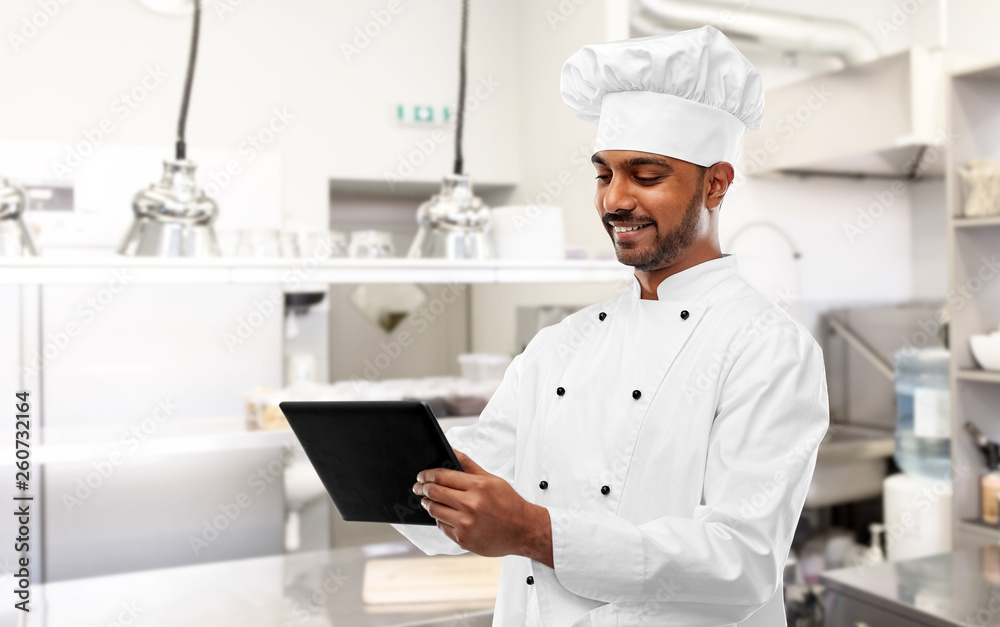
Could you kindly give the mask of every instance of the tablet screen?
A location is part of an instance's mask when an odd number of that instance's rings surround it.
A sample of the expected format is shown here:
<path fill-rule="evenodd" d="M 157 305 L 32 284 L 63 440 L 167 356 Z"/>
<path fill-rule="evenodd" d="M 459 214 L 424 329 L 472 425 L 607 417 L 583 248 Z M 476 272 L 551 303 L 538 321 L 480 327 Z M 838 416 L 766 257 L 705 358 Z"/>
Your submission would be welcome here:
<path fill-rule="evenodd" d="M 436 526 L 436 521 L 419 505 L 422 497 L 411 492 L 419 471 L 437 467 L 462 469 L 429 406 L 421 401 L 345 401 L 299 402 L 288 401 L 278 404 L 344 521 L 379 522 Z"/>

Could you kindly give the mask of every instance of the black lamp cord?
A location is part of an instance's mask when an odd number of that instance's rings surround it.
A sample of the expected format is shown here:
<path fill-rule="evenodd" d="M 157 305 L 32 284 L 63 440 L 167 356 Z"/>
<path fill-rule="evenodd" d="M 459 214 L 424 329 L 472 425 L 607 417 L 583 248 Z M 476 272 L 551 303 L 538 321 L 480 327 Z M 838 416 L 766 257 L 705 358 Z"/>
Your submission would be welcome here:
<path fill-rule="evenodd" d="M 462 142 L 465 106 L 466 77 L 467 71 L 466 67 L 467 47 L 468 13 L 468 0 L 462 0 L 460 56 L 459 75 L 459 91 L 456 121 L 455 148 L 454 174 L 458 175 L 462 174 L 463 168 Z"/>
<path fill-rule="evenodd" d="M 201 0 L 194 0 L 194 10 L 193 25 L 185 83 L 178 126 L 178 130 L 176 146 L 176 159 L 181 160 L 186 159 L 186 153 L 185 130 L 196 61 L 198 44 L 201 10 Z"/>

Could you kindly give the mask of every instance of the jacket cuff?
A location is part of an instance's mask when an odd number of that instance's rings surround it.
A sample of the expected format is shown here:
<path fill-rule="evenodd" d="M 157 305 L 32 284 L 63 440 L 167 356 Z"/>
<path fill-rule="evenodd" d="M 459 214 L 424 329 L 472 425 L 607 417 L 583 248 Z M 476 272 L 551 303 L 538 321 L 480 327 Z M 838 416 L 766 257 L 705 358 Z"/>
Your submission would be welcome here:
<path fill-rule="evenodd" d="M 582 597 L 609 603 L 635 600 L 641 597 L 645 575 L 643 543 L 640 530 L 629 521 L 609 514 L 582 511 L 563 508 L 549 507 L 551 526 L 554 571 L 558 580 L 567 590 Z"/>
<path fill-rule="evenodd" d="M 437 555 L 441 554 L 452 555 L 459 555 L 467 551 L 450 539 L 436 526 L 411 525 L 390 523 L 396 530 L 427 555 Z"/>

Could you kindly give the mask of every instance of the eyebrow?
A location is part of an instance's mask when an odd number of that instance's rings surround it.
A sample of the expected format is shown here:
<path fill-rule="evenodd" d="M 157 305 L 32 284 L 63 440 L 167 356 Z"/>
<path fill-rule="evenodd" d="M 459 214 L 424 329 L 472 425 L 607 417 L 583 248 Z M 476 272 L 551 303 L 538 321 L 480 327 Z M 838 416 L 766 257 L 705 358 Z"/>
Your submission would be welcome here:
<path fill-rule="evenodd" d="M 619 165 L 623 168 L 631 168 L 639 166 L 648 165 L 656 166 L 664 168 L 668 173 L 673 172 L 673 167 L 667 162 L 663 160 L 650 157 L 634 157 L 622 161 Z M 591 159 L 593 163 L 608 167 L 606 161 L 596 154 Z"/>

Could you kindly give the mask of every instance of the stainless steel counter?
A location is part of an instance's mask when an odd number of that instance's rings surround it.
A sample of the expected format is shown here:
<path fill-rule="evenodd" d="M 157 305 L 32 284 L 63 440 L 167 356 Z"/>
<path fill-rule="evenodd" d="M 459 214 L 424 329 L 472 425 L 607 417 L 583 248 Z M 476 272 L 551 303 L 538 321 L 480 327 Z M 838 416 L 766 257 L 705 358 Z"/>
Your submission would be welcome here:
<path fill-rule="evenodd" d="M 492 624 L 492 609 L 464 609 L 459 605 L 443 604 L 432 608 L 379 608 L 364 605 L 361 597 L 365 563 L 375 559 L 425 556 L 408 542 L 403 541 L 324 551 L 220 562 L 65 581 L 33 586 L 29 615 L 13 609 L 12 585 L 5 585 L 7 601 L 0 605 L 0 625 L 35 627 L 106 627 L 113 624 L 164 627 L 200 625 L 211 627 L 377 627 L 427 626 L 484 627 Z M 0 581 L 12 584 L 9 574 Z"/>
<path fill-rule="evenodd" d="M 1000 625 L 1000 546 L 990 545 L 920 559 L 882 563 L 827 572 L 821 576 L 821 583 L 826 587 L 825 600 L 826 627 L 866 625 L 882 627 L 909 626 L 948 627 L 971 625 Z"/>

